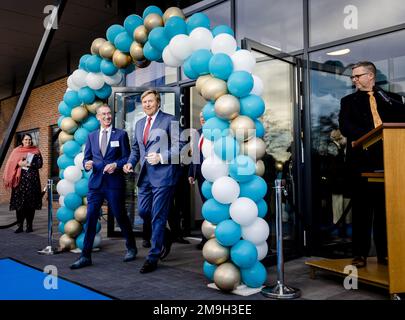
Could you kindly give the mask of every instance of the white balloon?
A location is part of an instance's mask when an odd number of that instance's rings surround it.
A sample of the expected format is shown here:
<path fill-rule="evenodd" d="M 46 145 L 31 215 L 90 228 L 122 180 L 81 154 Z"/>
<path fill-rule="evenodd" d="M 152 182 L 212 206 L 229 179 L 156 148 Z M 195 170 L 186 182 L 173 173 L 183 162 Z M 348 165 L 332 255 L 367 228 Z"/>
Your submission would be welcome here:
<path fill-rule="evenodd" d="M 258 208 L 255 202 L 249 198 L 245 197 L 240 197 L 233 202 L 230 207 L 230 215 L 233 220 L 242 226 L 248 226 L 256 220 L 258 216 Z"/>
<path fill-rule="evenodd" d="M 105 82 L 106 83 L 111 86 L 113 86 L 117 85 L 121 82 L 123 77 L 122 73 L 118 71 L 114 75 L 110 76 L 109 76 L 102 74 L 102 77 Z"/>
<path fill-rule="evenodd" d="M 268 245 L 266 241 L 265 241 L 261 243 L 256 245 L 256 247 L 258 254 L 258 261 L 260 261 L 266 257 L 268 250 Z"/>
<path fill-rule="evenodd" d="M 75 84 L 79 87 L 81 88 L 87 86 L 86 79 L 88 73 L 84 70 L 80 69 L 76 69 L 72 74 L 72 79 Z"/>
<path fill-rule="evenodd" d="M 210 30 L 206 28 L 202 27 L 198 27 L 198 28 L 193 29 L 189 36 L 191 41 L 192 49 L 195 51 L 201 49 L 211 49 L 212 42 L 213 40 L 213 36 Z"/>
<path fill-rule="evenodd" d="M 263 91 L 263 83 L 260 77 L 256 76 L 257 75 L 253 75 L 254 85 L 250 93 L 253 94 L 260 96 L 262 95 Z"/>
<path fill-rule="evenodd" d="M 86 77 L 86 82 L 88 87 L 94 90 L 98 90 L 102 88 L 104 85 L 104 81 L 102 73 L 89 73 Z"/>
<path fill-rule="evenodd" d="M 254 222 L 247 226 L 242 226 L 242 235 L 243 239 L 250 241 L 256 245 L 257 245 L 263 242 L 268 238 L 269 234 L 269 226 L 267 222 L 263 219 L 258 217 Z"/>
<path fill-rule="evenodd" d="M 233 67 L 234 67 L 233 71 L 246 71 L 250 73 L 252 72 L 255 65 L 256 64 L 256 60 L 252 53 L 248 50 L 242 49 L 243 50 L 236 51 L 231 57 L 231 58 L 233 62 Z"/>
<path fill-rule="evenodd" d="M 167 66 L 174 67 L 179 67 L 181 64 L 182 66 L 183 61 L 178 59 L 173 56 L 169 48 L 169 46 L 166 46 L 163 51 L 162 54 L 162 58 L 164 62 Z"/>
<path fill-rule="evenodd" d="M 80 168 L 77 166 L 70 166 L 65 169 L 63 174 L 65 179 L 73 183 L 74 183 L 80 180 L 82 176 L 82 172 Z"/>
<path fill-rule="evenodd" d="M 93 246 L 93 248 L 98 248 L 100 246 L 101 242 L 101 236 L 100 232 L 98 233 L 97 233 L 94 239 Z"/>
<path fill-rule="evenodd" d="M 228 54 L 230 57 L 236 51 L 237 47 L 237 43 L 234 37 L 228 34 L 224 33 L 223 33 L 214 37 L 214 38 L 211 45 L 211 50 L 213 54 L 222 53 Z"/>
<path fill-rule="evenodd" d="M 230 177 L 225 176 L 219 178 L 214 181 L 212 188 L 212 192 L 214 199 L 223 204 L 229 204 L 235 201 L 239 197 L 240 191 L 240 187 L 237 181 Z"/>
<path fill-rule="evenodd" d="M 65 196 L 61 195 L 59 197 L 59 202 L 60 206 L 65 206 L 64 201 Z"/>
<path fill-rule="evenodd" d="M 211 140 L 207 139 L 204 139 L 202 145 L 201 150 L 204 158 L 208 158 L 215 155 L 214 148 L 214 144 Z"/>
<path fill-rule="evenodd" d="M 77 91 L 81 88 L 79 86 L 74 83 L 72 75 L 70 76 L 69 76 L 67 80 L 67 84 L 68 88 L 72 89 L 73 90 Z"/>
<path fill-rule="evenodd" d="M 171 54 L 175 59 L 177 59 L 183 61 L 187 59 L 191 54 L 193 50 L 191 40 L 188 35 L 180 34 L 175 36 L 170 40 L 170 42 L 168 46 Z"/>
<path fill-rule="evenodd" d="M 228 176 L 229 170 L 228 165 L 223 161 L 219 158 L 215 156 L 211 156 L 211 157 L 205 159 L 202 164 L 201 167 L 201 171 L 204 178 L 210 182 L 214 182 L 217 179 L 224 176 Z"/>
<path fill-rule="evenodd" d="M 75 188 L 74 183 L 65 179 L 63 179 L 58 182 L 56 187 L 58 194 L 64 196 L 75 191 Z"/>
<path fill-rule="evenodd" d="M 75 156 L 74 160 L 75 166 L 79 167 L 82 170 L 84 170 L 83 164 L 84 154 L 85 153 L 81 152 Z"/>

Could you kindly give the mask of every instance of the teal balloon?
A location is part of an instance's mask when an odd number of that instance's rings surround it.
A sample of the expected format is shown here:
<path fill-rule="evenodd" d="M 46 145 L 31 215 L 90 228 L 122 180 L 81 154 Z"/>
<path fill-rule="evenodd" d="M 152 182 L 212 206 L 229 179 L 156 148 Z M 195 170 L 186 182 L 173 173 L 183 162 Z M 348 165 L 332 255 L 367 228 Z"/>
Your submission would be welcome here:
<path fill-rule="evenodd" d="M 241 236 L 241 226 L 237 223 L 232 220 L 224 220 L 217 225 L 215 231 L 215 236 L 217 240 L 221 245 L 226 246 L 232 246 L 234 245 L 240 240 Z"/>
<path fill-rule="evenodd" d="M 73 158 L 79 153 L 81 152 L 81 145 L 77 142 L 74 140 L 68 140 L 70 141 L 66 141 L 63 145 L 63 151 L 68 157 Z"/>
<path fill-rule="evenodd" d="M 84 240 L 85 234 L 83 231 L 78 237 L 77 235 L 76 242 L 76 247 L 81 249 L 82 250 L 83 250 Z"/>
<path fill-rule="evenodd" d="M 231 35 L 234 36 L 235 36 L 234 31 L 229 26 L 225 25 L 220 25 L 213 28 L 212 33 L 214 37 L 222 33 L 226 33 Z"/>
<path fill-rule="evenodd" d="M 76 140 L 80 145 L 84 145 L 82 144 L 86 143 L 88 135 L 89 135 L 89 131 L 86 129 L 82 127 L 81 127 L 77 129 L 74 134 L 74 140 Z"/>
<path fill-rule="evenodd" d="M 202 207 L 202 214 L 204 218 L 213 224 L 217 224 L 225 220 L 230 218 L 230 214 L 229 211 L 230 205 L 228 204 L 222 204 L 215 200 L 216 199 L 211 198 L 204 202 L 204 203 Z"/>
<path fill-rule="evenodd" d="M 238 267 L 243 268 L 250 268 L 254 266 L 258 258 L 258 254 L 256 246 L 252 242 L 245 240 L 240 240 L 231 248 L 230 253 L 231 259 Z"/>
<path fill-rule="evenodd" d="M 255 121 L 254 119 L 256 130 L 256 137 L 263 138 L 265 133 L 265 129 L 262 122 L 260 120 L 256 119 Z"/>
<path fill-rule="evenodd" d="M 230 136 L 225 136 L 227 137 L 222 137 L 215 141 L 214 144 L 214 150 L 215 154 L 223 160 L 229 161 L 234 159 L 239 153 L 240 149 L 239 143 L 236 140 L 236 139 Z"/>
<path fill-rule="evenodd" d="M 243 115 L 251 117 L 249 118 L 255 119 L 263 115 L 263 114 L 265 110 L 265 104 L 262 98 L 259 96 L 252 94 L 240 99 L 240 114 Z"/>
<path fill-rule="evenodd" d="M 86 86 L 79 89 L 79 93 L 78 93 L 80 101 L 85 104 L 89 104 L 93 103 L 95 99 L 95 95 L 94 91 L 90 88 Z"/>
<path fill-rule="evenodd" d="M 205 122 L 203 126 L 203 130 L 204 138 L 214 141 L 224 136 L 227 136 L 229 132 L 229 122 L 221 119 L 215 116 L 209 119 Z"/>
<path fill-rule="evenodd" d="M 96 227 L 96 233 L 100 232 L 101 230 L 101 225 L 99 221 L 98 220 Z M 87 221 L 83 226 L 83 230 L 85 230 L 86 232 L 87 228 Z"/>
<path fill-rule="evenodd" d="M 258 217 L 263 218 L 266 216 L 268 210 L 268 206 L 265 200 L 263 199 L 262 199 L 257 202 L 256 203 L 256 204 L 258 208 Z"/>
<path fill-rule="evenodd" d="M 240 183 L 240 197 L 247 197 L 251 199 L 256 202 L 257 202 L 265 196 L 267 191 L 267 185 L 264 179 L 256 175 L 250 180 L 250 181 L 242 183 Z"/>
<path fill-rule="evenodd" d="M 169 40 L 169 41 L 175 36 L 181 34 L 187 34 L 187 25 L 185 21 L 181 18 L 177 16 L 173 16 L 167 20 L 164 27 L 166 36 Z"/>
<path fill-rule="evenodd" d="M 149 5 L 143 12 L 143 19 L 145 19 L 149 14 L 153 13 L 157 14 L 161 16 L 163 16 L 163 12 L 162 11 L 159 7 L 153 5 Z"/>
<path fill-rule="evenodd" d="M 229 56 L 229 55 L 222 53 L 218 53 L 214 55 L 210 58 L 209 65 L 209 72 L 215 77 L 223 80 L 227 80 L 232 73 L 233 71 L 233 64 L 232 60 Z"/>
<path fill-rule="evenodd" d="M 89 115 L 82 123 L 82 127 L 86 129 L 90 132 L 91 132 L 99 128 L 100 124 L 96 117 L 93 115 Z"/>
<path fill-rule="evenodd" d="M 95 73 L 100 72 L 100 67 L 102 59 L 100 56 L 96 55 L 93 55 L 87 59 L 86 62 L 87 71 Z"/>
<path fill-rule="evenodd" d="M 214 281 L 214 273 L 217 267 L 217 266 L 206 261 L 204 261 L 203 268 L 204 275 L 211 281 Z"/>
<path fill-rule="evenodd" d="M 267 278 L 267 272 L 265 268 L 261 262 L 257 261 L 254 265 L 249 268 L 245 268 L 241 269 L 241 278 L 243 283 L 247 286 L 253 288 L 258 288 L 262 286 L 265 282 Z"/>
<path fill-rule="evenodd" d="M 61 101 L 58 106 L 58 110 L 61 115 L 68 117 L 70 117 L 72 108 L 71 108 L 63 101 Z"/>
<path fill-rule="evenodd" d="M 207 121 L 207 120 L 216 116 L 215 109 L 215 104 L 212 102 L 210 101 L 206 103 L 202 110 L 204 120 Z"/>
<path fill-rule="evenodd" d="M 206 14 L 199 12 L 192 15 L 192 16 L 188 18 L 187 23 L 187 31 L 189 35 L 195 28 L 202 27 L 209 29 L 210 29 L 210 20 Z"/>
<path fill-rule="evenodd" d="M 87 195 L 88 191 L 88 180 L 83 178 L 84 179 L 81 179 L 75 183 L 75 193 L 79 195 L 80 197 L 84 197 Z"/>
<path fill-rule="evenodd" d="M 158 50 L 162 52 L 167 45 L 169 44 L 169 40 L 166 34 L 165 29 L 164 27 L 157 27 L 153 29 L 152 30 L 148 36 L 148 42 L 149 40 L 151 46 Z"/>
<path fill-rule="evenodd" d="M 190 65 L 194 72 L 200 76 L 202 75 L 209 74 L 209 64 L 210 60 L 213 56 L 210 50 L 206 49 L 200 49 L 195 51 L 194 51 L 190 57 Z"/>
<path fill-rule="evenodd" d="M 123 52 L 129 53 L 131 45 L 133 41 L 132 34 L 131 36 L 125 31 L 123 31 L 115 37 L 114 44 L 117 49 Z"/>
<path fill-rule="evenodd" d="M 201 190 L 201 192 L 206 199 L 210 199 L 213 198 L 212 191 L 212 184 L 214 184 L 206 180 L 202 183 Z"/>
<path fill-rule="evenodd" d="M 256 169 L 256 165 L 252 158 L 248 156 L 244 155 L 239 155 L 230 163 L 229 168 L 229 175 L 234 179 L 239 182 L 247 182 L 253 179 L 255 175 Z"/>
<path fill-rule="evenodd" d="M 86 54 L 82 56 L 79 61 L 79 68 L 84 70 L 88 72 L 88 70 L 86 66 L 86 62 L 88 58 L 92 56 L 91 54 Z"/>
<path fill-rule="evenodd" d="M 89 171 L 85 171 L 84 169 L 83 174 L 83 178 L 88 179 L 89 179 L 92 173 L 92 170 Z"/>
<path fill-rule="evenodd" d="M 129 64 L 126 68 L 122 69 L 121 68 L 121 72 L 122 72 L 126 75 L 132 73 L 135 69 L 135 65 L 133 63 Z"/>
<path fill-rule="evenodd" d="M 58 127 L 61 128 L 61 123 L 64 118 L 66 118 L 66 117 L 62 115 L 60 116 L 59 117 L 57 121 Z"/>
<path fill-rule="evenodd" d="M 62 222 L 66 222 L 70 220 L 74 219 L 74 211 L 70 209 L 65 206 L 62 206 L 57 210 L 56 215 L 57 219 Z"/>
<path fill-rule="evenodd" d="M 192 69 L 191 64 L 191 59 L 190 57 L 184 62 L 183 67 L 183 71 L 186 76 L 190 79 L 197 79 L 199 75 Z"/>
<path fill-rule="evenodd" d="M 245 71 L 236 71 L 231 74 L 228 79 L 227 86 L 230 93 L 235 96 L 239 98 L 242 98 L 246 96 L 250 93 L 253 88 L 254 82 L 253 78 L 251 74 Z"/>
<path fill-rule="evenodd" d="M 65 222 L 60 221 L 58 225 L 58 231 L 62 234 L 64 234 L 64 230 Z"/>
<path fill-rule="evenodd" d="M 123 26 L 116 24 L 114 24 L 109 27 L 106 32 L 106 36 L 107 40 L 113 44 L 114 44 L 115 39 L 118 35 L 126 30 Z"/>
<path fill-rule="evenodd" d="M 124 25 L 123 23 L 125 30 L 129 33 L 127 34 L 133 35 L 134 30 L 139 26 L 143 24 L 143 20 L 141 16 L 134 14 L 130 14 L 124 21 Z"/>
<path fill-rule="evenodd" d="M 70 157 L 69 158 L 66 154 L 62 154 L 62 155 L 58 157 L 57 162 L 59 168 L 61 169 L 65 169 L 69 166 L 74 165 L 74 159 Z"/>
<path fill-rule="evenodd" d="M 74 211 L 75 210 L 80 206 L 82 205 L 82 197 L 81 197 L 77 194 L 73 192 L 74 193 L 70 193 L 65 196 L 64 201 L 65 207 Z"/>
<path fill-rule="evenodd" d="M 149 41 L 147 41 L 144 46 L 143 49 L 143 53 L 146 59 L 150 60 L 151 61 L 156 61 L 162 58 L 162 51 L 160 51 L 156 49 L 151 45 Z"/>
<path fill-rule="evenodd" d="M 77 91 L 71 90 L 72 91 L 67 91 L 64 95 L 63 100 L 66 104 L 68 107 L 73 108 L 80 105 L 81 104 L 81 100 L 80 99 Z"/>
<path fill-rule="evenodd" d="M 106 99 L 111 95 L 112 91 L 112 90 L 111 86 L 106 83 L 105 83 L 102 88 L 99 89 L 94 91 L 95 95 L 100 99 Z"/>
<path fill-rule="evenodd" d="M 111 76 L 115 74 L 118 70 L 118 69 L 114 64 L 112 61 L 105 59 L 104 58 L 101 62 L 100 67 L 101 72 L 106 75 L 109 76 Z"/>
<path fill-rule="evenodd" d="M 64 169 L 61 169 L 59 172 L 59 177 L 60 179 L 64 179 Z"/>

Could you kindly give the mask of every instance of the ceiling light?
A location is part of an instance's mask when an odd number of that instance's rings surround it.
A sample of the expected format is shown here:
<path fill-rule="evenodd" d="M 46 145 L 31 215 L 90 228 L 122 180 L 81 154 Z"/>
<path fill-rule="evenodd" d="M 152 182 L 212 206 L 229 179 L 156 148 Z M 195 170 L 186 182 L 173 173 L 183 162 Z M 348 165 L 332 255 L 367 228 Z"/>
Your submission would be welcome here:
<path fill-rule="evenodd" d="M 327 55 L 334 56 L 344 55 L 349 53 L 350 51 L 350 49 L 346 48 L 347 49 L 343 49 L 331 52 L 326 53 Z"/>

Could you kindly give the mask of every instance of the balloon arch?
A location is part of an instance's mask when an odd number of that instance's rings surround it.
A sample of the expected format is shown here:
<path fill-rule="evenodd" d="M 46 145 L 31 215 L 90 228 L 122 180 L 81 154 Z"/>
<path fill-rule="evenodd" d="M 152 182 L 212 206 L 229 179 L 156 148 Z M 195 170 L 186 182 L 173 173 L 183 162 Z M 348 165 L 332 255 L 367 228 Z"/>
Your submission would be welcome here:
<path fill-rule="evenodd" d="M 203 205 L 202 212 L 204 219 L 202 231 L 207 240 L 202 252 L 205 260 L 203 267 L 204 274 L 222 290 L 229 291 L 235 289 L 240 283 L 256 288 L 262 286 L 266 279 L 266 270 L 260 261 L 266 256 L 268 249 L 266 241 L 269 235 L 269 226 L 263 218 L 267 212 L 267 204 L 263 199 L 268 188 L 263 178 L 264 165 L 260 158 L 265 154 L 264 128 L 259 118 L 265 111 L 265 104 L 260 96 L 263 91 L 262 81 L 252 73 L 256 60 L 250 51 L 238 49 L 232 28 L 222 25 L 210 29 L 210 19 L 203 13 L 197 13 L 186 19 L 180 8 L 172 7 L 163 12 L 157 6 L 148 6 L 143 13 L 143 17 L 133 14 L 126 18 L 123 25 L 114 24 L 107 29 L 105 38 L 97 38 L 91 44 L 91 54 L 82 55 L 78 68 L 67 79 L 68 88 L 58 108 L 60 115 L 58 125 L 62 130 L 59 135 L 60 155 L 57 161 L 61 179 L 57 185 L 61 207 L 57 211 L 61 236 L 59 240 L 61 248 L 67 250 L 83 247 L 87 203 L 88 179 L 91 173 L 85 171 L 82 164 L 84 147 L 88 134 L 100 127 L 95 115 L 97 107 L 111 95 L 111 86 L 119 85 L 125 75 L 137 68 L 147 67 L 153 61 L 162 62 L 171 67 L 183 66 L 184 72 L 189 79 L 196 79 L 196 89 L 208 101 L 202 111 L 206 121 L 203 127 L 204 141 L 202 149 L 203 154 L 202 173 L 206 180 L 201 190 L 207 199 Z M 100 245 L 99 223 L 94 248 Z"/>

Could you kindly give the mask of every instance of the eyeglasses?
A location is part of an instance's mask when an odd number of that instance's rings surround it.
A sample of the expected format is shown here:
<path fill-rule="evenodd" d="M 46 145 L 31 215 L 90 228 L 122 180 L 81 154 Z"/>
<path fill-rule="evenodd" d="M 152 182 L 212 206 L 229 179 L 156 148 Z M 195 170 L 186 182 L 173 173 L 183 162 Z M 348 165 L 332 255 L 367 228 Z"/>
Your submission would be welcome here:
<path fill-rule="evenodd" d="M 370 73 L 364 73 L 362 74 L 350 76 L 350 79 L 352 80 L 356 79 L 354 80 L 359 80 L 360 77 L 364 75 L 368 74 Z"/>

